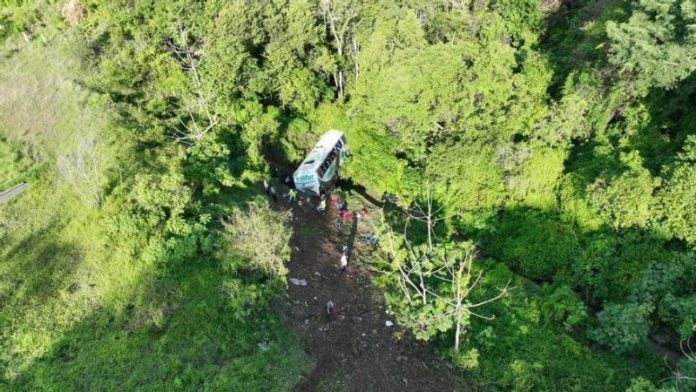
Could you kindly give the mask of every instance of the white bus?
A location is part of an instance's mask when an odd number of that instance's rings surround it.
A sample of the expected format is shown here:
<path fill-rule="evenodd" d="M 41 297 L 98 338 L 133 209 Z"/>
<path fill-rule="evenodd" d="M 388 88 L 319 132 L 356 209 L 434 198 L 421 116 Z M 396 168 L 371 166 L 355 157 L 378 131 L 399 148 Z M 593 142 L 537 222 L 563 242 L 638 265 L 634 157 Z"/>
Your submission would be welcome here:
<path fill-rule="evenodd" d="M 338 177 L 338 168 L 346 158 L 348 154 L 345 136 L 343 133 L 337 130 L 330 130 L 323 134 L 315 146 L 293 174 L 293 178 L 295 186 L 298 191 L 310 194 L 318 195 L 324 190 L 328 189 Z"/>

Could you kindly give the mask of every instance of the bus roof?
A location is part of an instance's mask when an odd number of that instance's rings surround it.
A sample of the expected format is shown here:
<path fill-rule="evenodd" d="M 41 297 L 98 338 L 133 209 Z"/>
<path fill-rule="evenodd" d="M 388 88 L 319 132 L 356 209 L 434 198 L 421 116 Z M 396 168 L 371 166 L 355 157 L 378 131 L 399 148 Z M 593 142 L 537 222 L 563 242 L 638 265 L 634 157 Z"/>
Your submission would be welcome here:
<path fill-rule="evenodd" d="M 315 146 L 305 159 L 297 170 L 297 172 L 315 171 L 323 162 L 327 155 L 344 135 L 343 132 L 336 130 L 329 130 L 322 135 Z"/>

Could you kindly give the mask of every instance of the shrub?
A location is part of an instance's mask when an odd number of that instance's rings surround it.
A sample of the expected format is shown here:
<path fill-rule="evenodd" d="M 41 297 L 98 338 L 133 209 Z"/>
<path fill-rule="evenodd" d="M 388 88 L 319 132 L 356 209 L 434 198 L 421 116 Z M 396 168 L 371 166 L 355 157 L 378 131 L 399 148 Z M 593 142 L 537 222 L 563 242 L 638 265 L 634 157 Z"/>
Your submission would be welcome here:
<path fill-rule="evenodd" d="M 232 266 L 236 266 L 235 256 L 241 257 L 247 263 L 242 265 L 243 269 L 256 270 L 275 278 L 282 278 L 288 273 L 284 263 L 290 256 L 289 242 L 292 232 L 288 224 L 290 217 L 288 212 L 276 212 L 265 206 L 249 203 L 248 210 L 234 209 L 228 221 L 223 223 L 226 230 L 226 242 L 223 246 L 222 253 L 225 260 Z"/>
<path fill-rule="evenodd" d="M 586 307 L 573 290 L 566 285 L 558 287 L 546 286 L 542 291 L 542 296 L 541 309 L 544 320 L 548 323 L 562 325 L 565 329 L 569 331 L 585 322 L 587 315 Z"/>
<path fill-rule="evenodd" d="M 630 303 L 626 304 L 612 304 L 608 305 L 598 314 L 598 318 L 600 326 L 589 333 L 590 337 L 600 343 L 608 346 L 614 350 L 621 353 L 629 352 L 638 348 L 645 343 L 649 330 L 649 326 L 647 316 L 652 312 L 652 306 L 645 304 L 639 304 Z"/>

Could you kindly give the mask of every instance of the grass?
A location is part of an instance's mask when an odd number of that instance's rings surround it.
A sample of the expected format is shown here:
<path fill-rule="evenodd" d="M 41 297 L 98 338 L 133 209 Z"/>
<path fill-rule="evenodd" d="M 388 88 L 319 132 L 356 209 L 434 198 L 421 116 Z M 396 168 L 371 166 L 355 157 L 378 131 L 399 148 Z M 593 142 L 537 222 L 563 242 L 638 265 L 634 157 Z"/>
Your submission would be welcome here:
<path fill-rule="evenodd" d="M 227 310 L 228 302 L 220 289 L 223 279 L 218 266 L 210 261 L 192 268 L 182 267 L 156 282 L 140 282 L 146 286 L 155 286 L 154 291 L 143 297 L 131 299 L 138 304 L 102 308 L 81 321 L 54 343 L 47 355 L 35 362 L 19 376 L 14 385 L 17 390 L 55 389 L 62 390 L 231 390 L 235 391 L 262 390 L 288 391 L 297 381 L 306 361 L 305 354 L 299 350 L 291 335 L 286 333 L 278 320 L 262 312 L 245 319 L 231 317 Z"/>
<path fill-rule="evenodd" d="M 82 46 L 73 37 L 58 35 L 49 44 L 8 42 L 0 50 L 0 131 L 0 162 L 1 186 L 29 180 L 32 187 L 19 198 L 0 206 L 0 390 L 168 390 L 286 391 L 296 384 L 309 362 L 294 338 L 265 305 L 243 310 L 235 296 L 243 296 L 248 284 L 223 269 L 216 261 L 205 257 L 176 264 L 148 262 L 136 256 L 131 238 L 115 238 L 109 229 L 128 207 L 127 190 L 107 194 L 98 209 L 83 199 L 75 182 L 60 174 L 59 159 L 76 155 L 84 138 L 95 142 L 101 158 L 100 174 L 109 179 L 116 176 L 108 169 L 124 154 L 130 153 L 128 140 L 116 140 L 118 132 L 112 128 L 110 108 L 100 103 L 100 99 L 80 86 Z M 147 239 L 150 233 L 136 233 Z"/>

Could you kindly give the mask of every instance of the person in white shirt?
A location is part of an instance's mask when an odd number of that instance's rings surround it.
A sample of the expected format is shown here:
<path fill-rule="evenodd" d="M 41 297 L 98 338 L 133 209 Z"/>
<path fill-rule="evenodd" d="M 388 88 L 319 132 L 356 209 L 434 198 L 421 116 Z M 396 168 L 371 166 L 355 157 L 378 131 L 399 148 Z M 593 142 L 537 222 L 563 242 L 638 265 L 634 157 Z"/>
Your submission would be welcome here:
<path fill-rule="evenodd" d="M 322 195 L 320 202 L 317 208 L 316 207 L 317 212 L 323 215 L 325 213 L 326 207 L 326 200 L 324 196 Z"/>
<path fill-rule="evenodd" d="M 341 273 L 345 272 L 347 268 L 348 262 L 347 254 L 344 252 L 341 257 L 340 262 L 339 273 Z"/>

